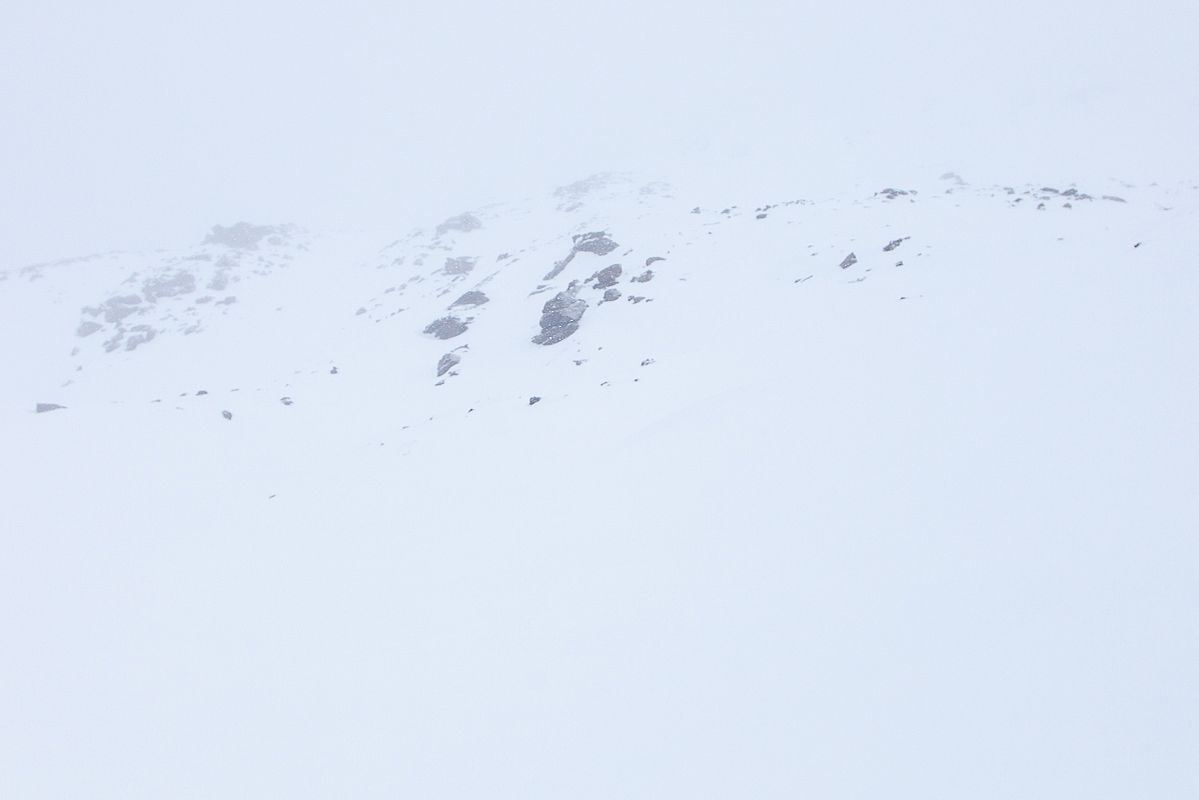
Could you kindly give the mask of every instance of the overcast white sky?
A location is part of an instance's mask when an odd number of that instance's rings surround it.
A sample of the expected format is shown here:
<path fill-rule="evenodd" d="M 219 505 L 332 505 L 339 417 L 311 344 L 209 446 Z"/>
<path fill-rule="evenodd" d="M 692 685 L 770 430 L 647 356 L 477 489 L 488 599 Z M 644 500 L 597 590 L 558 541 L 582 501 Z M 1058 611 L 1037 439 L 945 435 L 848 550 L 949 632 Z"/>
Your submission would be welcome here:
<path fill-rule="evenodd" d="M 199 239 L 210 224 L 242 219 L 407 229 L 450 210 L 536 191 L 603 169 L 632 170 L 677 181 L 760 188 L 763 201 L 914 180 L 951 168 L 979 181 L 1064 181 L 1113 176 L 1135 181 L 1190 179 L 1199 173 L 1199 66 L 1194 43 L 1199 11 L 1193 1 L 1040 0 L 1029 2 L 597 2 L 535 0 L 523 2 L 68 2 L 5 0 L 0 10 L 0 267 L 104 249 L 180 245 Z"/>

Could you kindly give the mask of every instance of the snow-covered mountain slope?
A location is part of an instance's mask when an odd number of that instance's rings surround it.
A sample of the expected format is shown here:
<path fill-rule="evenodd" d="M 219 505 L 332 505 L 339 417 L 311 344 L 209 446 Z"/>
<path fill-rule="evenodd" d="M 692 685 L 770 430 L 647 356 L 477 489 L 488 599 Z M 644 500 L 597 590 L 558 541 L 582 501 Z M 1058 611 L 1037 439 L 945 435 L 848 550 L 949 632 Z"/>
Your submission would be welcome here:
<path fill-rule="evenodd" d="M 838 198 L 708 198 L 622 175 L 603 175 L 527 200 L 460 213 L 394 239 L 274 225 L 217 227 L 200 245 L 169 253 L 113 254 L 0 272 L 4 518 L 0 788 L 5 796 L 796 797 L 1181 797 L 1199 783 L 1197 559 L 1199 195 L 1196 185 L 971 186 L 955 176 Z"/>

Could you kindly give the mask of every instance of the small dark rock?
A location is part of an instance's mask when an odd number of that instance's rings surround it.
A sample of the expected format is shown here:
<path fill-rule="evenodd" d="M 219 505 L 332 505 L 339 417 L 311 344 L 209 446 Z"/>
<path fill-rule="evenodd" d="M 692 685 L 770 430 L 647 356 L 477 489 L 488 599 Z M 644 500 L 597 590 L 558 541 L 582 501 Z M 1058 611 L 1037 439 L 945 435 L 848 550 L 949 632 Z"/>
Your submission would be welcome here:
<path fill-rule="evenodd" d="M 608 288 L 603 295 L 603 301 L 611 302 L 618 300 L 621 296 L 620 290 L 615 288 Z"/>
<path fill-rule="evenodd" d="M 858 260 L 855 253 L 851 252 L 839 265 L 841 269 L 847 269 L 857 263 Z"/>
<path fill-rule="evenodd" d="M 281 403 L 286 406 L 290 406 L 294 404 L 293 399 L 289 396 L 285 396 L 280 398 Z"/>
<path fill-rule="evenodd" d="M 531 396 L 528 400 L 528 405 L 531 406 L 536 404 L 541 401 L 542 398 L 539 396 Z"/>
<path fill-rule="evenodd" d="M 641 274 L 631 278 L 631 282 L 642 283 L 646 283 L 652 280 L 654 276 L 653 270 L 647 269 Z"/>
<path fill-rule="evenodd" d="M 233 417 L 233 413 L 227 410 L 223 410 L 222 413 L 223 418 L 230 421 Z"/>
<path fill-rule="evenodd" d="M 57 410 L 66 409 L 66 406 L 54 403 L 38 403 L 35 408 L 36 413 L 45 413 Z"/>

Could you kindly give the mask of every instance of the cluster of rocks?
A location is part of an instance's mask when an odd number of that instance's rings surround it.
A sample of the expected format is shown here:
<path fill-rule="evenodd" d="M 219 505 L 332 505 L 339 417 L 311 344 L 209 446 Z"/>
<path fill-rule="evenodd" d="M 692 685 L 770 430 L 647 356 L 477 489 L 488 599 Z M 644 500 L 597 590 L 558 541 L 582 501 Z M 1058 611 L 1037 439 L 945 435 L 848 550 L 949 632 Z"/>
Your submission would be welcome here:
<path fill-rule="evenodd" d="M 603 231 L 594 231 L 572 236 L 572 248 L 565 258 L 555 263 L 554 267 L 544 276 L 543 280 L 551 280 L 561 273 L 572 261 L 579 252 L 586 252 L 602 256 L 607 255 L 620 246 Z"/>
<path fill-rule="evenodd" d="M 201 244 L 220 245 L 240 250 L 255 250 L 264 239 L 270 244 L 279 245 L 296 231 L 295 225 L 254 225 L 247 222 L 239 222 L 229 226 L 215 225 Z"/>
<path fill-rule="evenodd" d="M 97 317 L 102 316 L 105 322 L 115 324 L 127 317 L 141 311 L 142 298 L 136 294 L 113 296 L 99 306 L 83 307 L 82 312 L 86 315 Z M 91 320 L 83 320 L 76 332 L 78 336 L 85 337 L 101 329 L 103 326 Z"/>
<path fill-rule="evenodd" d="M 881 196 L 887 200 L 893 200 L 903 196 L 913 196 L 917 194 L 917 190 L 904 190 L 888 187 L 876 193 L 876 196 Z"/>
<path fill-rule="evenodd" d="M 158 276 L 143 282 L 143 295 L 148 302 L 155 302 L 161 298 L 172 297 L 195 292 L 196 288 L 195 276 L 189 271 L 178 271 L 172 274 Z"/>

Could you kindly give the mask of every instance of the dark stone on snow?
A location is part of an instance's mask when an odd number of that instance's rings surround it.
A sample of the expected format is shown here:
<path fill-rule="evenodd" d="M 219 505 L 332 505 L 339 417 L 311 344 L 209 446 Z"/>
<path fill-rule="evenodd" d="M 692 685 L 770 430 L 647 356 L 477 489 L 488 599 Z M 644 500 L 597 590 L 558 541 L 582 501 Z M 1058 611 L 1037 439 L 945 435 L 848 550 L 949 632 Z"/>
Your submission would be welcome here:
<path fill-rule="evenodd" d="M 855 253 L 851 252 L 839 265 L 841 269 L 847 269 L 857 263 L 857 258 Z"/>
<path fill-rule="evenodd" d="M 618 244 L 609 238 L 605 232 L 597 231 L 573 236 L 573 242 L 572 249 L 565 258 L 555 263 L 554 268 L 544 276 L 543 280 L 551 280 L 563 271 L 571 262 L 578 252 L 587 252 L 599 255 L 606 255 L 617 248 Z"/>
<path fill-rule="evenodd" d="M 572 291 L 560 293 L 544 304 L 540 321 L 541 333 L 532 338 L 533 344 L 548 345 L 562 341 L 578 330 L 579 322 L 587 307 L 586 301 L 575 297 Z"/>
<path fill-rule="evenodd" d="M 455 366 L 461 361 L 461 357 L 455 353 L 447 353 L 440 358 L 437 367 L 437 377 L 441 377 Z"/>
<path fill-rule="evenodd" d="M 541 401 L 542 398 L 538 396 L 531 396 L 528 401 L 528 405 L 532 406 Z"/>
<path fill-rule="evenodd" d="M 424 328 L 424 333 L 433 335 L 440 339 L 449 339 L 457 336 L 463 333 L 467 330 L 467 325 L 458 318 L 451 316 L 447 316 L 434 321 Z"/>
<path fill-rule="evenodd" d="M 36 408 L 36 413 L 45 413 L 66 408 L 66 406 L 54 403 L 37 403 Z"/>
<path fill-rule="evenodd" d="M 484 304 L 490 301 L 485 293 L 476 290 L 472 290 L 466 292 L 451 304 L 449 308 L 464 307 L 472 307 Z"/>
<path fill-rule="evenodd" d="M 648 267 L 654 263 L 658 261 L 664 261 L 666 258 L 654 256 L 646 259 L 645 262 L 645 266 Z"/>
<path fill-rule="evenodd" d="M 615 288 L 608 288 L 603 295 L 603 301 L 611 302 L 618 300 L 621 296 L 620 290 Z"/>
<path fill-rule="evenodd" d="M 285 396 L 280 398 L 281 403 L 286 406 L 291 406 L 294 402 L 292 398 L 288 396 Z"/>
<path fill-rule="evenodd" d="M 233 417 L 233 413 L 227 410 L 223 410 L 222 413 L 223 418 L 230 421 Z"/>
<path fill-rule="evenodd" d="M 573 251 L 578 252 L 587 252 L 602 256 L 608 254 L 617 248 L 618 244 L 608 237 L 605 231 L 597 231 L 574 236 Z"/>
<path fill-rule="evenodd" d="M 531 340 L 534 344 L 543 345 L 551 345 L 562 341 L 572 335 L 578 330 L 579 324 L 573 322 L 562 326 L 546 330 L 539 334 L 534 336 Z"/>
<path fill-rule="evenodd" d="M 888 244 L 884 246 L 883 251 L 888 252 L 892 251 L 900 246 L 903 242 L 905 238 L 900 238 L 895 240 L 891 240 Z"/>
<path fill-rule="evenodd" d="M 622 268 L 620 264 L 613 264 L 597 272 L 592 277 L 595 282 L 594 288 L 599 289 L 603 289 L 615 285 L 622 272 Z"/>
<path fill-rule="evenodd" d="M 646 283 L 652 280 L 654 276 L 653 270 L 647 269 L 641 274 L 630 279 L 632 282 L 641 283 Z"/>

